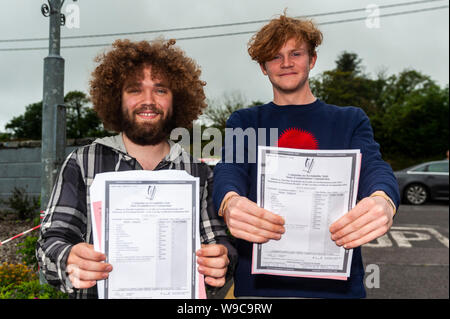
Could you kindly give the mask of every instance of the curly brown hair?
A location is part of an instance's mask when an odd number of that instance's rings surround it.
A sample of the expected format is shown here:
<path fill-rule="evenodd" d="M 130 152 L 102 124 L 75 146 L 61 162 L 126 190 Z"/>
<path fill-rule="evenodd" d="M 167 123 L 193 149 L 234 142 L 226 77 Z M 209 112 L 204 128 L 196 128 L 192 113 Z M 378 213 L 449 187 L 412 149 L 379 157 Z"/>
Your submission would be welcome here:
<path fill-rule="evenodd" d="M 173 127 L 184 127 L 191 128 L 193 120 L 197 119 L 206 105 L 203 87 L 207 84 L 200 80 L 201 70 L 194 60 L 186 56 L 180 48 L 173 46 L 176 40 L 168 40 L 158 39 L 151 42 L 145 41 L 135 42 L 125 39 L 116 41 L 112 45 L 113 49 L 96 57 L 95 62 L 100 63 L 92 73 L 92 78 L 90 82 L 90 95 L 95 110 L 107 129 L 119 132 L 123 132 L 122 101 L 122 91 L 124 84 L 128 81 L 142 77 L 142 71 L 145 66 L 152 66 L 152 78 L 159 77 L 168 81 L 168 85 L 173 94 Z"/>
<path fill-rule="evenodd" d="M 248 43 L 248 52 L 252 59 L 262 64 L 272 59 L 286 42 L 292 38 L 297 39 L 298 42 L 304 41 L 308 44 L 309 56 L 311 57 L 316 55 L 316 48 L 322 43 L 323 37 L 322 33 L 311 20 L 299 19 L 287 17 L 285 13 L 278 18 L 272 20 L 253 36 Z"/>

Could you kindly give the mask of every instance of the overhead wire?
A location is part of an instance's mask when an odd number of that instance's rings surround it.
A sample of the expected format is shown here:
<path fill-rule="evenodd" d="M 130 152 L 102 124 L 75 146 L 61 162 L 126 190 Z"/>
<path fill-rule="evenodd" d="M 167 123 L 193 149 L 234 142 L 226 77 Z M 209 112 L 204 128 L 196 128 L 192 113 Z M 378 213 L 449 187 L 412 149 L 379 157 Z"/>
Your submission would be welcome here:
<path fill-rule="evenodd" d="M 120 33 L 116 33 L 92 35 L 75 36 L 67 37 L 61 37 L 61 39 L 72 39 L 87 38 L 115 36 L 131 35 L 170 32 L 203 29 L 250 24 L 266 22 L 271 20 L 255 20 L 252 21 L 233 23 L 202 26 L 182 28 L 176 28 L 161 30 L 144 31 Z M 253 29 L 252 31 L 230 32 L 197 36 L 175 37 L 177 41 L 200 39 L 213 38 L 248 34 L 257 32 Z M 395 16 L 439 10 L 449 8 L 448 4 L 442 6 L 432 7 L 391 13 L 379 14 L 378 18 Z M 318 25 L 327 25 L 366 20 L 367 16 L 362 17 L 352 18 L 316 23 Z M 111 45 L 111 43 L 101 43 L 99 44 L 91 44 L 69 45 L 61 46 L 61 49 L 80 48 L 105 47 Z M 355 12 L 366 10 L 366 8 L 361 9 L 352 9 L 340 11 L 314 14 L 306 16 L 300 16 L 310 18 L 320 16 L 324 16 L 328 15 Z M 48 49 L 48 47 L 23 47 L 21 48 L 0 48 L 0 52 L 11 51 L 31 51 Z M 395 7 L 414 4 L 434 2 L 443 0 L 427 0 L 425 1 L 418 1 L 403 3 L 392 4 L 378 7 L 380 9 L 390 7 Z M 0 42 L 12 42 L 27 41 L 48 40 L 48 38 L 35 38 L 31 39 L 18 39 L 0 40 Z"/>
<path fill-rule="evenodd" d="M 105 37 L 116 36 L 133 35 L 157 33 L 196 30 L 243 25 L 269 22 L 269 19 L 264 19 L 262 20 L 256 20 L 221 24 L 187 27 L 165 29 L 144 31 L 125 32 L 115 33 L 94 34 L 90 35 L 66 36 L 62 36 L 61 39 L 77 39 L 90 38 Z M 365 8 L 360 8 L 356 9 L 351 9 L 322 13 L 318 13 L 305 16 L 298 16 L 295 18 L 312 18 L 324 16 L 359 12 L 367 10 Z M 406 2 L 385 5 L 380 6 L 377 8 L 381 9 L 421 4 L 435 2 L 440 2 L 445 0 L 422 0 L 418 1 Z M 46 37 L 44 38 L 33 38 L 11 39 L 0 39 L 0 43 L 17 42 L 42 41 L 50 39 Z"/>

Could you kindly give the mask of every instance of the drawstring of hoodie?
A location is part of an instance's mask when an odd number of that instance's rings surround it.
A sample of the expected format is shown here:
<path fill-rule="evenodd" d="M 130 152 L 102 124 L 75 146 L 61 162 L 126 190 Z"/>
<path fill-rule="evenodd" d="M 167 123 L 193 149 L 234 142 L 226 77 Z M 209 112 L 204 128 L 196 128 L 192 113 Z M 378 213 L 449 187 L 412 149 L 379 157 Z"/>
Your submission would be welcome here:
<path fill-rule="evenodd" d="M 115 169 L 116 172 L 120 170 L 119 169 L 121 163 L 122 157 L 123 155 L 120 153 L 119 152 L 118 161 L 116 164 Z"/>

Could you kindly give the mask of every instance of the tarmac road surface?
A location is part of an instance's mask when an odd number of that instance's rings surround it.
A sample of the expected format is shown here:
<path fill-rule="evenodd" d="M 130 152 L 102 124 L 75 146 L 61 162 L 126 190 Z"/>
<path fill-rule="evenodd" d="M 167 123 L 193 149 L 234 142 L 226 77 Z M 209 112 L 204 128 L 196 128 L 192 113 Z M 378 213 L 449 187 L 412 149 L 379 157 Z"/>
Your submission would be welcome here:
<path fill-rule="evenodd" d="M 401 205 L 395 218 L 393 226 L 387 234 L 362 247 L 362 252 L 366 273 L 365 282 L 368 299 L 449 299 L 449 206 L 447 201 L 443 202 L 434 202 L 423 206 Z"/>

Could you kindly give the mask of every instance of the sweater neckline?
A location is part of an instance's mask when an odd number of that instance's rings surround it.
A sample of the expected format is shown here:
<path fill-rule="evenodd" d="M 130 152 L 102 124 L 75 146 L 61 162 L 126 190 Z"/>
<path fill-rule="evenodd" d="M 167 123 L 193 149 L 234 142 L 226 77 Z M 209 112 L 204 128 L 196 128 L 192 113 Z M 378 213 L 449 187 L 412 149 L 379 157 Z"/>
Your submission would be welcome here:
<path fill-rule="evenodd" d="M 314 102 L 307 104 L 298 104 L 284 105 L 280 105 L 276 104 L 272 101 L 268 104 L 270 107 L 278 109 L 294 109 L 295 107 L 295 110 L 309 110 L 314 108 L 320 105 L 321 103 L 322 102 L 318 99 L 317 98 Z"/>

